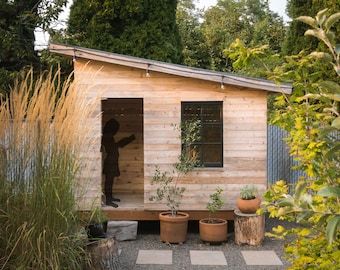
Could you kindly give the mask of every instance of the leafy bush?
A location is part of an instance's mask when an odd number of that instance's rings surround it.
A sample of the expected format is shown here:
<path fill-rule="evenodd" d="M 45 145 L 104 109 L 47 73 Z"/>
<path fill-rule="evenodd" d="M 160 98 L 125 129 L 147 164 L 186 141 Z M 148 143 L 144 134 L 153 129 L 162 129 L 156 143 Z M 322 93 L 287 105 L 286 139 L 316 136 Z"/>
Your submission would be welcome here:
<path fill-rule="evenodd" d="M 89 128 L 84 124 L 92 112 L 93 106 L 92 101 L 83 99 L 70 78 L 61 85 L 60 80 L 60 70 L 54 74 L 50 72 L 41 76 L 34 82 L 32 69 L 23 81 L 17 82 L 11 92 L 9 97 L 1 100 L 0 107 L 0 221 L 1 232 L 0 237 L 0 269 L 81 269 L 87 260 L 85 249 L 86 235 L 81 232 L 76 214 L 77 206 L 75 196 L 76 177 L 82 167 L 80 153 L 84 154 L 83 144 L 89 147 L 92 143 L 87 139 Z"/>
<path fill-rule="evenodd" d="M 290 152 L 299 165 L 295 168 L 305 172 L 305 176 L 299 179 L 291 195 L 287 185 L 282 179 L 272 186 L 264 195 L 263 207 L 272 217 L 299 223 L 301 227 L 287 230 L 281 226 L 273 230 L 272 236 L 283 238 L 290 236 L 290 240 L 285 249 L 288 258 L 292 263 L 289 269 L 337 269 L 340 264 L 340 203 L 340 143 L 334 135 L 340 128 L 340 114 L 339 110 L 340 92 L 340 51 L 339 38 L 332 30 L 339 26 L 340 13 L 329 15 L 327 9 L 318 12 L 315 18 L 304 16 L 297 18 L 311 27 L 305 34 L 319 39 L 323 45 L 316 51 L 309 54 L 303 51 L 296 55 L 285 56 L 283 64 L 272 67 L 265 63 L 274 56 L 267 55 L 264 46 L 251 49 L 245 48 L 241 42 L 235 42 L 225 53 L 229 54 L 231 58 L 239 60 L 234 63 L 236 68 L 248 72 L 256 62 L 267 77 L 279 81 L 289 81 L 293 83 L 293 93 L 289 96 L 283 95 L 277 96 L 274 103 L 275 109 L 271 116 L 271 122 L 288 131 L 287 143 L 290 148 Z"/>
<path fill-rule="evenodd" d="M 287 184 L 282 180 L 273 185 L 264 195 L 264 207 L 272 217 L 299 223 L 301 227 L 287 230 L 281 226 L 274 229 L 272 236 L 283 238 L 289 235 L 293 238 L 286 247 L 287 258 L 292 262 L 290 269 L 337 269 L 340 264 L 340 206 L 339 202 L 340 196 L 340 143 L 334 136 L 334 132 L 339 132 L 340 126 L 339 120 L 340 70 L 340 46 L 336 37 L 332 31 L 332 27 L 340 20 L 340 12 L 327 17 L 328 9 L 319 12 L 315 18 L 303 16 L 297 19 L 313 27 L 304 34 L 316 37 L 325 44 L 324 49 L 307 55 L 303 52 L 296 56 L 287 57 L 288 62 L 275 70 L 276 76 L 286 79 L 293 79 L 294 92 L 291 97 L 282 96 L 277 98 L 275 104 L 278 110 L 274 113 L 272 121 L 289 132 L 286 140 L 290 148 L 291 155 L 299 162 L 297 168 L 304 171 L 306 176 L 300 178 L 297 183 L 293 195 L 289 194 Z"/>

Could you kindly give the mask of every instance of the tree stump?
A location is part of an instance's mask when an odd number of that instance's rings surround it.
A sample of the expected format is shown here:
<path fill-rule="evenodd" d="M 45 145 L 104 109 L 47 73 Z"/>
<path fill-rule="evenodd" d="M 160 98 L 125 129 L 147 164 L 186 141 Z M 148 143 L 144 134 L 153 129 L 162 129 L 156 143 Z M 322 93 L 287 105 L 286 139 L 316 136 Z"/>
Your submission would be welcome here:
<path fill-rule="evenodd" d="M 246 214 L 242 213 L 238 210 L 234 210 L 235 218 L 234 224 L 235 228 L 235 242 L 237 245 L 246 244 L 250 245 L 257 246 L 262 244 L 264 238 L 265 226 L 265 219 L 264 215 L 250 214 Z"/>
<path fill-rule="evenodd" d="M 97 270 L 116 270 L 120 269 L 119 258 L 119 251 L 117 241 L 113 238 L 100 239 L 102 240 L 90 242 L 87 246 L 87 250 L 89 253 L 91 258 L 92 264 L 90 269 Z"/>

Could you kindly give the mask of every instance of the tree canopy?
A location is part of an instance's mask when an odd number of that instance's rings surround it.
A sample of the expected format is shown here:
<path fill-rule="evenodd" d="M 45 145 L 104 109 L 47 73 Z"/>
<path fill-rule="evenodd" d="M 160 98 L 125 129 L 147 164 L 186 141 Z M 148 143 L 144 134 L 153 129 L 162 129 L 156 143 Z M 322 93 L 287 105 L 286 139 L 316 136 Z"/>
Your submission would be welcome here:
<path fill-rule="evenodd" d="M 5 0 L 0 0 L 0 35 L 2 38 L 0 44 L 0 93 L 7 92 L 11 83 L 20 70 L 26 66 L 39 66 L 39 58 L 34 50 L 34 31 L 37 27 L 46 30 L 52 21 L 55 20 L 65 4 L 68 0 L 15 0 L 11 1 Z"/>
<path fill-rule="evenodd" d="M 237 38 L 243 41 L 245 45 L 254 46 L 258 45 L 269 44 L 270 49 L 277 51 L 281 51 L 281 46 L 285 33 L 285 27 L 281 18 L 275 13 L 270 11 L 268 1 L 264 0 L 219 0 L 216 5 L 207 10 L 204 15 L 203 30 L 207 45 L 210 49 L 211 65 L 211 69 L 224 70 L 228 70 L 232 69 L 230 61 L 227 61 L 222 51 L 226 48 Z"/>
<path fill-rule="evenodd" d="M 300 16 L 313 16 L 319 11 L 328 8 L 328 13 L 331 14 L 336 12 L 340 10 L 340 1 L 336 0 L 288 0 L 287 5 L 287 14 L 292 20 L 287 31 L 287 33 L 284 44 L 283 49 L 284 54 L 298 54 L 301 50 L 305 50 L 310 51 L 317 48 L 319 46 L 320 42 L 312 37 L 303 35 L 308 28 L 308 26 L 302 22 L 294 19 Z M 337 24 L 335 32 L 336 36 L 340 36 L 340 26 Z"/>
<path fill-rule="evenodd" d="M 195 7 L 195 1 L 191 0 L 179 0 L 177 7 L 177 14 L 176 14 L 179 31 L 183 48 L 182 52 L 183 56 L 183 64 L 190 66 L 204 68 L 210 68 L 210 62 L 209 49 L 206 42 L 204 34 L 202 30 L 201 23 L 203 12 Z"/>
<path fill-rule="evenodd" d="M 115 1 L 107 0 L 75 0 L 70 11 L 70 16 L 66 33 L 68 42 L 73 44 L 107 51 L 169 62 L 178 63 L 182 62 L 182 51 L 179 33 L 176 21 L 176 11 L 177 1 L 135 0 L 130 0 L 126 1 L 120 0 Z"/>

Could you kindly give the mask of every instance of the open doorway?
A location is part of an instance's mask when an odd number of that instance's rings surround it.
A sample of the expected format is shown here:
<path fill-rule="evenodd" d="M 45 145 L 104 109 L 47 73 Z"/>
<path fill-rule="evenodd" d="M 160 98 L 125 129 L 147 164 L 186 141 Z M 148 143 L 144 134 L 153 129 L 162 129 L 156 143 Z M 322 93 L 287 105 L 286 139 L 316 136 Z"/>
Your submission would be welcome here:
<path fill-rule="evenodd" d="M 112 193 L 113 197 L 120 199 L 120 202 L 115 202 L 118 206 L 118 210 L 129 209 L 143 208 L 144 194 L 144 171 L 143 128 L 143 99 L 129 98 L 111 98 L 102 100 L 102 160 L 103 170 L 102 185 L 104 194 L 108 196 L 110 189 L 110 178 L 113 178 Z"/>

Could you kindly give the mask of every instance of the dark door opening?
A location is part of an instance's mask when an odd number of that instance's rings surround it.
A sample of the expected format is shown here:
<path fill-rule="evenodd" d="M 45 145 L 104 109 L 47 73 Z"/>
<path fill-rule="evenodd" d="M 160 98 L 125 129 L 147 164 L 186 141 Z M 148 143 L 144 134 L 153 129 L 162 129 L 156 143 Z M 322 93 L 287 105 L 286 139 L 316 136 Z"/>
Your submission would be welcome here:
<path fill-rule="evenodd" d="M 144 154 L 143 131 L 143 99 L 131 98 L 111 98 L 102 100 L 102 134 L 107 134 L 102 136 L 102 164 L 103 168 L 102 183 L 103 192 L 105 195 L 105 189 L 106 177 L 108 174 L 113 175 L 112 193 L 114 198 L 119 198 L 121 201 L 117 203 L 119 209 L 143 208 L 144 194 Z M 109 134 L 104 133 L 109 130 Z"/>

